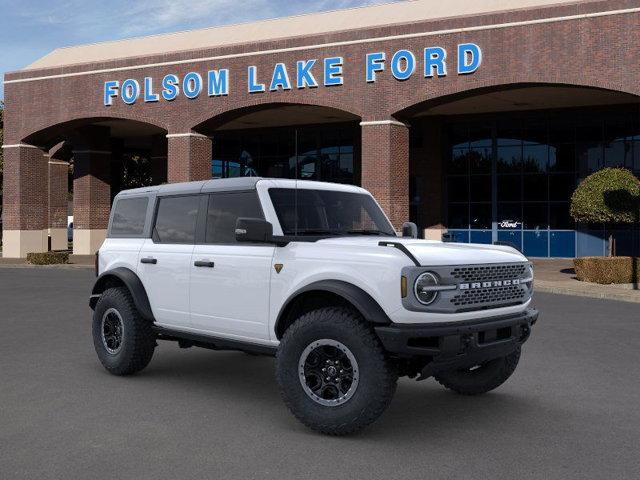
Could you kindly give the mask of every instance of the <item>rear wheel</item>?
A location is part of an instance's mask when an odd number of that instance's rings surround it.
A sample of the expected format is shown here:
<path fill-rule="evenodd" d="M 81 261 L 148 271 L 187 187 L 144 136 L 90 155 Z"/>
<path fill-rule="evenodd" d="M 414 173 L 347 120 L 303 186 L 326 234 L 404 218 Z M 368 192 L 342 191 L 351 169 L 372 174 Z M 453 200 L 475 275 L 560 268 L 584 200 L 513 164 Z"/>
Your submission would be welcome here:
<path fill-rule="evenodd" d="M 388 406 L 395 391 L 398 374 L 388 360 L 374 332 L 357 314 L 347 309 L 330 307 L 313 311 L 302 316 L 285 332 L 277 354 L 276 373 L 281 393 L 287 406 L 300 421 L 312 429 L 331 435 L 343 435 L 356 432 L 376 420 Z"/>
<path fill-rule="evenodd" d="M 151 328 L 151 323 L 141 317 L 135 306 L 129 291 L 125 287 L 109 288 L 102 294 L 94 310 L 92 331 L 94 347 L 101 363 L 110 373 L 117 375 L 127 375 L 135 373 L 146 367 L 152 358 L 156 343 L 154 334 Z"/>
<path fill-rule="evenodd" d="M 443 372 L 433 376 L 443 386 L 460 394 L 467 395 L 476 395 L 488 392 L 502 385 L 514 372 L 518 364 L 520 356 L 520 347 L 513 353 L 470 368 L 461 369 Z"/>

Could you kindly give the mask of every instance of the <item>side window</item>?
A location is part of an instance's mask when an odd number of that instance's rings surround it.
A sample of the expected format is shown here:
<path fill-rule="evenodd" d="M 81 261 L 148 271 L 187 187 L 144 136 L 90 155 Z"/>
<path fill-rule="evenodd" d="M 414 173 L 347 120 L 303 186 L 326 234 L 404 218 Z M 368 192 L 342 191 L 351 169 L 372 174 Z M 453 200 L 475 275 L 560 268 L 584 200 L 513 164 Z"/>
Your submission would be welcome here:
<path fill-rule="evenodd" d="M 236 243 L 235 233 L 235 229 L 237 218 L 241 217 L 256 218 L 264 218 L 256 192 L 239 192 L 237 193 L 222 193 L 210 195 L 208 205 L 205 242 L 212 244 L 231 244 Z"/>
<path fill-rule="evenodd" d="M 168 197 L 160 198 L 153 235 L 153 239 L 157 243 L 192 244 L 195 242 L 196 224 L 200 199 L 200 195 L 190 195 L 188 196 Z"/>
<path fill-rule="evenodd" d="M 143 234 L 148 203 L 148 197 L 139 197 L 137 198 L 131 198 L 119 199 L 115 206 L 111 227 L 109 234 L 116 236 L 139 236 Z"/>

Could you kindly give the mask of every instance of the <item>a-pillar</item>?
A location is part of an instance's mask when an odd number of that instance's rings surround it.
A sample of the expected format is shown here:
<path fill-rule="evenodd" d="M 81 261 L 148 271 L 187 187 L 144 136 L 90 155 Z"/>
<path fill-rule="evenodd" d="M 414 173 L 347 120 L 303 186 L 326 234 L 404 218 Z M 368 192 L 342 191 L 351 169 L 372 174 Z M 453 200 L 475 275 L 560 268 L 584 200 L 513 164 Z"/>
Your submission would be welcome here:
<path fill-rule="evenodd" d="M 68 246 L 67 223 L 68 197 L 68 180 L 69 164 L 65 161 L 57 159 L 51 151 L 51 154 L 48 160 L 48 224 L 51 250 L 67 250 Z"/>
<path fill-rule="evenodd" d="M 77 255 L 92 255 L 97 251 L 105 238 L 108 224 L 111 203 L 110 186 L 110 167 L 112 155 L 107 128 L 105 132 L 94 126 L 91 130 L 80 132 L 79 140 L 74 141 L 73 159 L 74 165 L 74 183 L 73 208 L 74 220 L 73 243 L 73 253 Z"/>
<path fill-rule="evenodd" d="M 167 156 L 168 158 L 167 150 L 168 146 L 167 143 L 168 139 L 163 135 L 155 135 L 152 139 L 152 143 L 150 159 L 151 163 L 151 171 L 152 183 L 155 185 L 159 185 L 167 182 Z"/>
<path fill-rule="evenodd" d="M 193 132 L 187 133 L 175 133 L 166 135 L 168 143 L 167 176 L 168 183 L 211 179 L 212 141 L 209 137 Z"/>
<path fill-rule="evenodd" d="M 6 258 L 24 258 L 29 253 L 39 253 L 48 251 L 47 225 L 48 221 L 48 189 L 48 154 L 36 146 L 25 144 L 3 145 L 4 166 L 3 179 L 3 241 L 2 256 Z"/>
<path fill-rule="evenodd" d="M 383 120 L 381 121 L 364 121 L 360 123 L 362 136 L 361 157 L 362 170 L 361 179 L 362 187 L 371 192 L 388 216 L 396 230 L 400 231 L 403 223 L 409 220 L 409 133 L 408 126 L 396 120 Z"/>

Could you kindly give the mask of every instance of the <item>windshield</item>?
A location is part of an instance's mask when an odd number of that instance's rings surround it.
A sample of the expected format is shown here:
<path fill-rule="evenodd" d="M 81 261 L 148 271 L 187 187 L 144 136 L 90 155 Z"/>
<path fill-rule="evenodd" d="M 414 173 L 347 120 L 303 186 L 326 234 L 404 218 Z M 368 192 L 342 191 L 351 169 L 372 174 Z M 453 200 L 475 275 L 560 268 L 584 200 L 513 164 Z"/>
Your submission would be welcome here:
<path fill-rule="evenodd" d="M 394 229 L 372 197 L 366 194 L 328 190 L 292 189 L 277 188 L 268 190 L 284 235 L 298 236 L 367 235 L 396 236 Z"/>

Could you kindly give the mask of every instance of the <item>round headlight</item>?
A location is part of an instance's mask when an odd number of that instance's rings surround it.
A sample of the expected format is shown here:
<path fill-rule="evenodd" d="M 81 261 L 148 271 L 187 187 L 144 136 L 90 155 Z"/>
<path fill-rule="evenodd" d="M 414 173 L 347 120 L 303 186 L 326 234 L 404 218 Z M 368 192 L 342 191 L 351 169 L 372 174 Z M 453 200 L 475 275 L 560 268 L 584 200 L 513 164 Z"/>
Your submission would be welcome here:
<path fill-rule="evenodd" d="M 438 294 L 437 290 L 432 288 L 438 286 L 438 277 L 434 274 L 430 272 L 424 272 L 416 280 L 414 286 L 414 292 L 417 299 L 422 305 L 428 305 L 434 302 Z"/>

